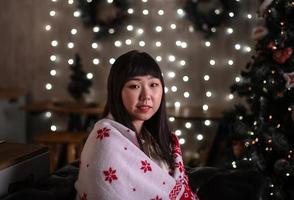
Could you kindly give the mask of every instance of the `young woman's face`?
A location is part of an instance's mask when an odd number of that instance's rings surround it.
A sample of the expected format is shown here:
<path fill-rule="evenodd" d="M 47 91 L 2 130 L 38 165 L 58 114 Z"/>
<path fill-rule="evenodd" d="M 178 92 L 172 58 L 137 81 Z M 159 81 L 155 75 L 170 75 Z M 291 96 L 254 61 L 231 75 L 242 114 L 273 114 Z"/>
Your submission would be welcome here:
<path fill-rule="evenodd" d="M 143 123 L 144 121 L 149 119 L 155 114 L 159 107 L 161 102 L 163 92 L 162 85 L 160 79 L 154 77 L 149 75 L 144 76 L 136 76 L 126 82 L 122 90 L 122 98 L 123 104 L 127 111 L 131 116 L 133 120 L 133 123 Z"/>

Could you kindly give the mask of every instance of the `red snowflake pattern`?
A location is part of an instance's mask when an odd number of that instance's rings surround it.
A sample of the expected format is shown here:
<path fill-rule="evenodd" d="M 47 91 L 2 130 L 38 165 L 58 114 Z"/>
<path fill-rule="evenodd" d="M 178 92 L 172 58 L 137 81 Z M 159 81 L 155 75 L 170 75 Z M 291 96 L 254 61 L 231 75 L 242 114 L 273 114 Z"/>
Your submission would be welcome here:
<path fill-rule="evenodd" d="M 109 135 L 110 129 L 108 129 L 105 127 L 103 128 L 102 128 L 98 130 L 97 129 L 97 134 L 96 139 L 100 138 L 99 139 L 101 140 L 105 137 L 109 137 Z"/>
<path fill-rule="evenodd" d="M 80 200 L 87 200 L 87 194 L 84 192 L 82 196 L 80 196 Z"/>
<path fill-rule="evenodd" d="M 103 171 L 103 172 L 105 176 L 105 181 L 109 181 L 107 182 L 112 183 L 113 180 L 117 180 L 118 178 L 115 173 L 116 173 L 116 170 L 113 170 L 111 167 L 107 170 Z"/>
<path fill-rule="evenodd" d="M 145 173 L 149 171 L 153 171 L 152 170 L 150 163 L 147 162 L 147 160 L 143 161 L 142 159 L 141 161 L 142 167 L 140 169 L 144 170 L 144 174 Z"/>
<path fill-rule="evenodd" d="M 180 163 L 176 163 L 175 166 L 175 167 L 179 169 L 180 172 L 183 172 L 184 171 L 184 167 L 182 162 L 178 162 Z"/>
<path fill-rule="evenodd" d="M 156 197 L 151 199 L 152 200 L 162 200 L 162 198 L 158 197 L 158 194 Z"/>

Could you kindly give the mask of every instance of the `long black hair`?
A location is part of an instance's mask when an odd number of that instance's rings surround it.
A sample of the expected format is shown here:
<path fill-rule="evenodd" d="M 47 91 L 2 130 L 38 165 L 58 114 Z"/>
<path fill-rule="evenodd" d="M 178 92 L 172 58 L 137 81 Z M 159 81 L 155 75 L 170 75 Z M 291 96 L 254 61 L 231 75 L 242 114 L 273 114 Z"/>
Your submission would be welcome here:
<path fill-rule="evenodd" d="M 168 125 L 167 118 L 166 109 L 165 105 L 164 82 L 160 68 L 154 59 L 148 54 L 144 52 L 140 52 L 136 50 L 132 50 L 118 57 L 112 66 L 108 77 L 107 90 L 108 93 L 107 100 L 102 117 L 106 117 L 110 112 L 115 120 L 116 121 L 136 132 L 136 130 L 132 123 L 132 118 L 124 107 L 121 94 L 123 87 L 127 81 L 136 76 L 150 75 L 154 77 L 159 79 L 161 83 L 163 92 L 161 101 L 160 106 L 156 113 L 148 120 L 144 121 L 144 126 L 151 134 L 159 146 L 160 152 L 157 151 L 164 160 L 171 166 L 173 165 L 173 161 L 171 149 L 172 143 L 172 138 L 170 130 Z"/>

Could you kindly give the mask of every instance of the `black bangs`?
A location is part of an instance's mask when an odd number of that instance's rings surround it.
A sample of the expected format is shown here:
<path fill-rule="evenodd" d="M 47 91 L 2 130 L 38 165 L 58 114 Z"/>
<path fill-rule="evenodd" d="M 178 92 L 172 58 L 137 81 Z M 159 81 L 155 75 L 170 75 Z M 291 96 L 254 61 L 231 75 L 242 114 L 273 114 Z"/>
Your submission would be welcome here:
<path fill-rule="evenodd" d="M 126 70 L 125 72 L 125 76 L 126 80 L 128 80 L 133 77 L 135 76 L 139 76 L 150 75 L 156 78 L 162 79 L 162 76 L 161 71 L 158 65 L 152 58 L 152 57 L 147 54 L 143 52 L 138 54 L 132 55 L 131 60 L 131 62 L 129 66 Z"/>

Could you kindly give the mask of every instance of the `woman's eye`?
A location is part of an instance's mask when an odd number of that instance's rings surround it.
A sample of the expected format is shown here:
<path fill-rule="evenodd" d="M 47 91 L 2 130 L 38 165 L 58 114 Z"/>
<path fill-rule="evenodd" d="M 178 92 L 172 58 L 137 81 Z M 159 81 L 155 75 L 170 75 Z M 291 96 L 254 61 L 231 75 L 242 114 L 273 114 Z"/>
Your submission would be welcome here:
<path fill-rule="evenodd" d="M 155 87 L 159 86 L 159 83 L 153 83 L 152 82 L 151 87 Z"/>
<path fill-rule="evenodd" d="M 129 88 L 133 89 L 137 89 L 141 86 L 137 85 L 133 84 L 134 85 L 129 85 Z"/>

